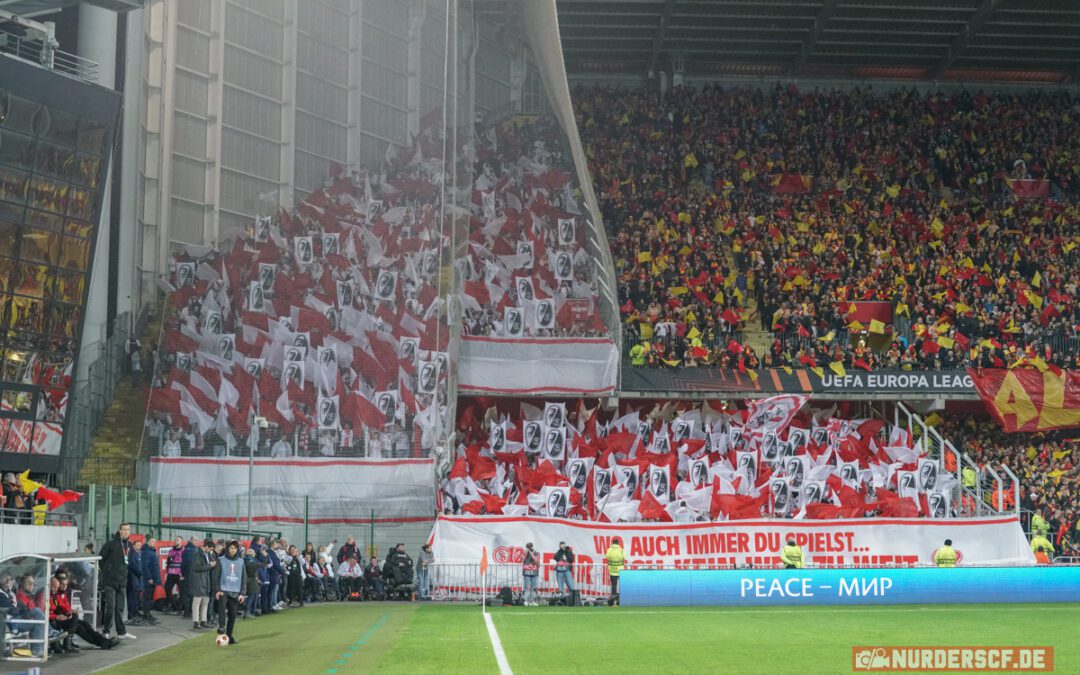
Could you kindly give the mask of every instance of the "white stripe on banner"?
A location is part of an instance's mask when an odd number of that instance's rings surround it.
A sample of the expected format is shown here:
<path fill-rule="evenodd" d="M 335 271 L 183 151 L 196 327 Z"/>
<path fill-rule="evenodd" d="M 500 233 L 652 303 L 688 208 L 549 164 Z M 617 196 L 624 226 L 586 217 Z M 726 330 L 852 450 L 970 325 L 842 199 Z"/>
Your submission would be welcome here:
<path fill-rule="evenodd" d="M 500 671 L 500 675 L 514 675 L 510 667 L 504 650 L 490 614 L 485 612 L 483 615 L 496 659 Z"/>

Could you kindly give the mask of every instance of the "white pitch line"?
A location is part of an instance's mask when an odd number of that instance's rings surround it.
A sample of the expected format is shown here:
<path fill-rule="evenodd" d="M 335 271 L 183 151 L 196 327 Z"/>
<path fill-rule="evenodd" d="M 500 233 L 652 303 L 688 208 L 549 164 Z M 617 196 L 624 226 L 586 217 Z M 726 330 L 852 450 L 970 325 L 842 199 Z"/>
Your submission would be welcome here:
<path fill-rule="evenodd" d="M 500 672 L 500 675 L 514 675 L 510 667 L 504 650 L 490 614 L 484 613 L 484 618 L 489 636 Z"/>
<path fill-rule="evenodd" d="M 940 607 L 904 608 L 895 605 L 865 606 L 857 608 L 848 608 L 809 606 L 797 609 L 775 609 L 763 608 L 700 610 L 646 610 L 638 611 L 592 612 L 585 608 L 580 611 L 567 611 L 563 610 L 531 612 L 499 612 L 502 617 L 542 617 L 556 615 L 574 615 L 586 613 L 591 617 L 606 616 L 617 616 L 625 619 L 629 616 L 643 614 L 649 615 L 662 614 L 781 614 L 804 613 L 808 611 L 830 613 L 864 613 L 877 610 L 887 610 L 891 612 L 953 612 L 981 608 L 980 604 Z M 1073 608 L 1050 605 L 1039 607 L 995 607 L 995 611 L 1067 611 Z"/>

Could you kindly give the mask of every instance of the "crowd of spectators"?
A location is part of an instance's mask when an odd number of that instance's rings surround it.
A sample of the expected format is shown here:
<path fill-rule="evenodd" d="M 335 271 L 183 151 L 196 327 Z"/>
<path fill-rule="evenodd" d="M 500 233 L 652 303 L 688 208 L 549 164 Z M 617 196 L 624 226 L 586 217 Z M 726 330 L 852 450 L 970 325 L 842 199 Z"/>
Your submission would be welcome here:
<path fill-rule="evenodd" d="M 523 403 L 520 412 L 504 409 L 478 410 L 470 403 L 458 421 L 462 439 L 452 467 L 442 484 L 446 511 L 484 515 L 536 515 L 617 522 L 738 520 L 764 517 L 820 519 L 880 515 L 904 517 L 945 517 L 959 513 L 949 491 L 958 483 L 905 431 L 878 420 L 842 418 L 825 411 L 791 409 L 789 396 L 748 403 L 744 410 L 719 410 L 709 406 L 659 405 L 647 416 L 635 411 L 602 422 L 599 409 L 568 409 L 564 403 L 547 403 L 543 410 Z"/>
<path fill-rule="evenodd" d="M 1070 556 L 1080 555 L 1080 501 L 1077 497 L 1080 484 L 1080 435 L 1076 431 L 1064 430 L 1045 433 L 1005 433 L 992 420 L 948 415 L 939 428 L 940 433 L 981 465 L 990 462 L 1007 465 L 1017 474 L 1021 484 L 1021 506 L 1031 530 L 1036 531 L 1030 520 L 1037 514 L 1048 523 L 1048 536 L 1055 548 L 1052 554 Z M 1014 499 L 1010 487 L 1004 492 L 1005 507 L 1012 507 Z M 997 502 L 996 486 L 986 485 L 990 501 Z"/>
<path fill-rule="evenodd" d="M 1080 307 L 1076 300 L 1080 239 L 1080 138 L 1074 133 L 1080 105 L 1069 92 L 1037 91 L 1019 93 L 880 91 L 864 86 L 841 91 L 804 90 L 779 84 L 771 88 L 677 87 L 666 92 L 597 87 L 574 90 L 578 119 L 615 261 L 627 343 L 661 345 L 662 354 L 640 360 L 639 365 L 751 367 L 731 343 L 741 329 L 759 326 L 778 338 L 767 354 L 756 355 L 761 366 L 809 366 L 836 362 L 855 368 L 1009 366 L 1026 351 L 1060 367 L 1078 366 Z M 875 328 L 853 324 L 848 311 L 851 301 L 882 300 L 892 304 L 894 322 Z M 1030 198 L 1026 186 L 1035 184 L 1046 191 Z"/>
<path fill-rule="evenodd" d="M 380 169 L 350 172 L 337 166 L 327 184 L 275 218 L 261 218 L 217 247 L 183 246 L 174 251 L 169 275 L 158 283 L 168 295 L 168 312 L 159 350 L 144 355 L 136 338 L 125 345 L 131 370 L 153 386 L 146 436 L 150 452 L 170 456 L 185 454 L 291 456 L 406 456 L 431 449 L 439 416 L 445 415 L 449 336 L 445 281 L 455 265 L 463 282 L 464 333 L 472 335 L 527 336 L 594 335 L 607 331 L 598 317 L 595 260 L 586 250 L 588 225 L 558 125 L 550 118 L 484 127 L 447 162 L 440 160 L 443 143 L 431 115 L 408 153 L 391 154 Z M 251 417 L 266 418 L 268 426 L 252 435 Z M 464 182 L 455 173 L 461 165 L 476 169 Z"/>

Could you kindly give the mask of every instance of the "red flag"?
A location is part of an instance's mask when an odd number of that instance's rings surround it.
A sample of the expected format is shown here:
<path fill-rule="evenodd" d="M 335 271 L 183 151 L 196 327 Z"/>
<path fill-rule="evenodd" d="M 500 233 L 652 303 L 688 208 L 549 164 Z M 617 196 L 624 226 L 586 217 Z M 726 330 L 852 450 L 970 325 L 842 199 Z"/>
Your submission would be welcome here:
<path fill-rule="evenodd" d="M 721 314 L 721 318 L 728 323 L 733 325 L 739 323 L 740 319 L 738 314 L 732 309 L 728 308 Z"/>
<path fill-rule="evenodd" d="M 65 490 L 61 493 L 55 492 L 43 486 L 37 489 L 36 494 L 37 498 L 46 502 L 50 511 L 66 503 L 77 501 L 82 497 L 82 493 L 71 490 Z"/>
<path fill-rule="evenodd" d="M 797 329 L 797 333 L 800 337 L 807 338 L 811 337 L 811 333 L 801 324 L 799 324 Z"/>
<path fill-rule="evenodd" d="M 482 546 L 482 551 L 480 563 L 480 572 L 482 576 L 486 575 L 488 567 L 488 557 L 487 550 L 486 546 Z"/>

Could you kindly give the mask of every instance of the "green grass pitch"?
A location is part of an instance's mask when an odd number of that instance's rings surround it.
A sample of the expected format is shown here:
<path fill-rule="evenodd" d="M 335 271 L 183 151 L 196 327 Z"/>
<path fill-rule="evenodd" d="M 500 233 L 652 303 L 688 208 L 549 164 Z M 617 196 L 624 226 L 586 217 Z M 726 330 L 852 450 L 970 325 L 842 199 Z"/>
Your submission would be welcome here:
<path fill-rule="evenodd" d="M 771 608 L 603 608 L 522 607 L 490 609 L 513 673 L 769 673 L 850 673 L 852 645 L 1053 645 L 1056 673 L 1080 673 L 1080 645 L 1075 634 L 1080 622 L 1080 604 L 998 605 Z M 348 673 L 437 673 L 498 674 L 498 669 L 479 606 L 427 603 L 339 603 L 313 606 L 237 623 L 235 647 L 217 648 L 210 633 L 107 670 L 112 675 L 131 673 L 162 675 L 197 672 L 236 673 L 248 672 L 334 675 Z"/>

